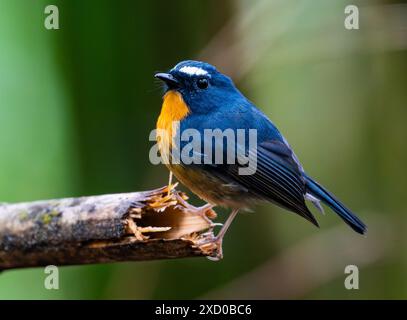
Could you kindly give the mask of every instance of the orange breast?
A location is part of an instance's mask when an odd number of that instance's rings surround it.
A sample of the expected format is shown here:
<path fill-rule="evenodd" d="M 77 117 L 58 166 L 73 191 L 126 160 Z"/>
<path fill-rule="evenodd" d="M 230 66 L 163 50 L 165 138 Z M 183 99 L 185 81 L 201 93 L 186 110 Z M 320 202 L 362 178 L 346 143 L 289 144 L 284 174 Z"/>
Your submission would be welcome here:
<path fill-rule="evenodd" d="M 181 94 L 179 92 L 171 90 L 166 93 L 163 98 L 163 102 L 161 112 L 158 119 L 157 124 L 157 140 L 160 151 L 163 157 L 168 157 L 170 154 L 170 148 L 172 144 L 173 128 L 173 123 L 177 121 L 179 122 L 183 119 L 189 114 L 190 110 L 184 101 Z"/>

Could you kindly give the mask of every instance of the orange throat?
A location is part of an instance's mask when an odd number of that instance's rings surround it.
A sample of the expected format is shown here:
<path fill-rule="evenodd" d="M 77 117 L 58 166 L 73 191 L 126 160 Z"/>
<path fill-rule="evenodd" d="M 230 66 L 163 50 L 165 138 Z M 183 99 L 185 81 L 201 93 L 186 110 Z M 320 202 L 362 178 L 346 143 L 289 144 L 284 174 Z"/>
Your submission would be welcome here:
<path fill-rule="evenodd" d="M 173 124 L 181 121 L 191 112 L 187 105 L 184 101 L 181 94 L 177 91 L 171 90 L 166 93 L 163 98 L 163 102 L 161 112 L 158 119 L 156 127 L 157 127 L 157 140 L 160 151 L 163 157 L 167 157 L 170 153 L 170 149 L 172 145 L 173 134 L 175 135 L 175 132 L 173 133 Z"/>

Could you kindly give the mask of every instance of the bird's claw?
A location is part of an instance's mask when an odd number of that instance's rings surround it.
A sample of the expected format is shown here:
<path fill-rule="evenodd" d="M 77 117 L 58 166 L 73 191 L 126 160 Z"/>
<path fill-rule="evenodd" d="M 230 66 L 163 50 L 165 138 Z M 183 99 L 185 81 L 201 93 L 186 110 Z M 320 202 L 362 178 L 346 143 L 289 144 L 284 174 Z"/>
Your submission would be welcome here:
<path fill-rule="evenodd" d="M 190 212 L 197 215 L 201 216 L 202 218 L 208 222 L 213 226 L 215 226 L 216 225 L 212 223 L 212 220 L 208 217 L 207 212 L 213 208 L 213 205 L 208 203 L 200 207 L 196 207 L 190 204 L 186 201 L 184 200 L 180 194 L 176 193 L 175 195 L 179 204 L 185 208 Z"/>
<path fill-rule="evenodd" d="M 211 256 L 210 256 L 205 257 L 209 260 L 214 261 L 220 261 L 223 257 L 223 249 L 222 247 L 223 239 L 218 239 L 220 240 L 215 240 L 214 245 L 215 243 L 216 247 L 215 254 Z"/>
<path fill-rule="evenodd" d="M 212 253 L 212 255 L 208 256 L 206 256 L 206 258 L 212 261 L 220 261 L 223 257 L 223 250 L 222 246 L 223 242 L 223 238 L 214 237 L 214 238 L 205 239 L 198 244 L 199 247 L 206 250 L 210 249 Z M 212 247 L 215 246 L 215 248 Z"/>

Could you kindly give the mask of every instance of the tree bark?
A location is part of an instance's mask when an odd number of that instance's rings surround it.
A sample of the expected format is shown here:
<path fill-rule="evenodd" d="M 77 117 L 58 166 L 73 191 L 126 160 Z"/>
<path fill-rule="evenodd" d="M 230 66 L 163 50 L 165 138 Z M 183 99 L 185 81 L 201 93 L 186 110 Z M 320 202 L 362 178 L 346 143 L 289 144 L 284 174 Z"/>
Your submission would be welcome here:
<path fill-rule="evenodd" d="M 49 265 L 66 265 L 176 258 L 207 256 L 216 255 L 216 246 L 206 241 L 214 238 L 212 230 L 214 225 L 211 220 L 217 216 L 211 208 L 201 209 L 188 204 L 186 195 L 175 190 L 175 186 L 166 187 L 151 191 L 50 200 L 12 204 L 0 204 L 0 270 L 16 268 L 33 267 Z"/>

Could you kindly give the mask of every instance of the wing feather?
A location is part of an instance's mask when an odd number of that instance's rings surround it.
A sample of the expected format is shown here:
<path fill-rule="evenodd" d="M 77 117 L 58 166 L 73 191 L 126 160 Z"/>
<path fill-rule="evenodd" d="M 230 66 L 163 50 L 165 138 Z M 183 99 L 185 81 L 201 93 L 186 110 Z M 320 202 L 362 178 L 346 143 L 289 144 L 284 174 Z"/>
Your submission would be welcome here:
<path fill-rule="evenodd" d="M 286 146 L 282 144 L 278 144 L 278 151 L 274 148 L 269 148 L 270 145 L 275 146 L 275 143 L 263 143 L 258 146 L 256 153 L 249 152 L 250 157 L 257 156 L 257 168 L 254 174 L 250 175 L 239 175 L 239 168 L 242 168 L 237 164 L 219 166 L 214 170 L 227 179 L 232 180 L 245 188 L 255 197 L 272 202 L 298 214 L 317 226 L 319 226 L 315 218 L 306 206 L 304 197 L 306 192 L 305 183 L 301 172 L 292 157 L 291 150 Z"/>

